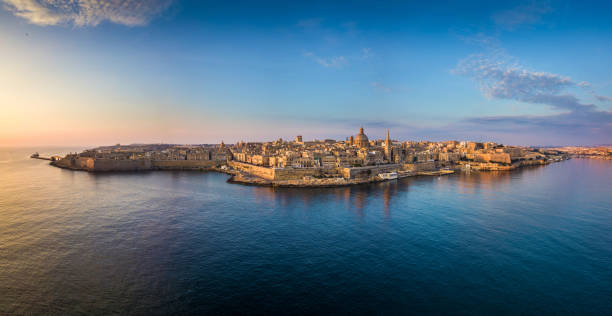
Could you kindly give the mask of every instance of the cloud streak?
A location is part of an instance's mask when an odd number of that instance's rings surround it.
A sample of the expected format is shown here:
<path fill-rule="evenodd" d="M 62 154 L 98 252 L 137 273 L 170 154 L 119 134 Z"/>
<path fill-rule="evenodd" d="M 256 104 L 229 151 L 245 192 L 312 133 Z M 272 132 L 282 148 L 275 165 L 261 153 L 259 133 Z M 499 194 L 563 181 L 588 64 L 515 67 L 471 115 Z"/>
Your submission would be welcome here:
<path fill-rule="evenodd" d="M 557 109 L 566 110 L 584 109 L 593 106 L 583 104 L 573 95 L 563 92 L 568 88 L 585 86 L 583 82 L 577 84 L 568 77 L 549 73 L 528 71 L 516 63 L 510 64 L 503 57 L 492 58 L 482 55 L 473 55 L 460 62 L 454 73 L 470 77 L 479 83 L 484 94 L 491 99 L 502 99 L 515 100 L 528 103 L 547 104 Z"/>
<path fill-rule="evenodd" d="M 612 134 L 612 112 L 602 110 L 591 104 L 584 104 L 574 95 L 567 91 L 572 88 L 586 88 L 591 85 L 583 81 L 576 83 L 568 77 L 550 73 L 530 71 L 515 62 L 510 62 L 511 58 L 503 55 L 491 56 L 479 54 L 470 56 L 459 63 L 454 73 L 470 77 L 479 84 L 484 95 L 491 99 L 514 100 L 535 105 L 544 104 L 562 112 L 554 115 L 538 116 L 523 115 L 468 118 L 460 122 L 456 128 L 470 129 L 511 134 L 549 134 L 551 139 L 556 137 L 558 142 L 567 139 L 580 139 L 584 142 L 592 142 L 596 143 L 609 142 Z M 607 97 L 596 95 L 593 90 L 593 95 L 600 101 L 605 102 L 611 99 Z"/>
<path fill-rule="evenodd" d="M 595 94 L 595 93 L 593 94 L 595 98 L 599 101 L 604 102 L 608 102 L 612 101 L 612 98 L 607 96 Z"/>
<path fill-rule="evenodd" d="M 379 82 L 372 82 L 371 85 L 375 88 L 384 92 L 388 93 L 392 91 L 392 89 L 391 88 L 386 86 Z"/>
<path fill-rule="evenodd" d="M 532 25 L 540 22 L 543 16 L 551 12 L 552 8 L 546 3 L 541 3 L 531 2 L 533 3 L 518 6 L 512 9 L 499 12 L 491 16 L 494 23 L 502 28 L 509 30 L 513 30 L 525 25 Z"/>
<path fill-rule="evenodd" d="M 346 65 L 348 61 L 344 56 L 338 56 L 326 58 L 320 57 L 311 52 L 306 52 L 308 53 L 304 53 L 304 56 L 312 59 L 320 65 L 325 67 L 340 68 Z"/>
<path fill-rule="evenodd" d="M 341 68 L 349 64 L 349 60 L 353 62 L 362 62 L 369 58 L 373 56 L 372 50 L 369 48 L 362 48 L 358 56 L 354 55 L 348 57 L 343 55 L 338 56 L 326 57 L 322 57 L 317 55 L 312 52 L 307 52 L 302 55 L 313 60 L 320 65 L 327 68 Z"/>
<path fill-rule="evenodd" d="M 105 21 L 128 26 L 140 26 L 148 24 L 151 19 L 164 11 L 172 4 L 173 0 L 1 0 L 4 4 L 4 8 L 16 16 L 23 18 L 32 24 L 43 26 L 60 25 L 73 25 L 79 27 L 96 26 Z"/>

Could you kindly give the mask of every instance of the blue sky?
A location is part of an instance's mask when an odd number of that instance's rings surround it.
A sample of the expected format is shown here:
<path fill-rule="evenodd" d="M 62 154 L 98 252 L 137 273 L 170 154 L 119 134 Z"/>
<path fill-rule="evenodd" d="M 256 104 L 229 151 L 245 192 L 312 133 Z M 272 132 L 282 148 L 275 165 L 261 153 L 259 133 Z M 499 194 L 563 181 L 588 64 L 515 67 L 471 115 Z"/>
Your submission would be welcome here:
<path fill-rule="evenodd" d="M 0 66 L 0 105 L 3 111 L 0 145 L 92 145 L 139 142 L 210 143 L 295 137 L 343 139 L 363 126 L 371 138 L 383 137 L 387 127 L 398 140 L 429 140 L 468 139 L 523 145 L 612 144 L 612 13 L 611 2 L 545 1 L 512 2 L 484 1 L 440 2 L 367 1 L 345 2 L 314 1 L 309 3 L 154 0 L 96 1 L 0 0 Z"/>

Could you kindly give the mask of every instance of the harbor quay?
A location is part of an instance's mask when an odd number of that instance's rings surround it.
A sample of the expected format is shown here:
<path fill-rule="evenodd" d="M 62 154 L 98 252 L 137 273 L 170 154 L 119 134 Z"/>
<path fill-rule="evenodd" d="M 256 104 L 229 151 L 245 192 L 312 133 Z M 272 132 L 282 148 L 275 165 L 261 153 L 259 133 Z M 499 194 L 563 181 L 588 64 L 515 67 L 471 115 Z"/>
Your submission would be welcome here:
<path fill-rule="evenodd" d="M 541 165 L 569 158 L 568 154 L 560 150 L 511 146 L 488 142 L 452 141 L 437 142 L 423 141 L 399 141 L 391 139 L 389 129 L 385 139 L 370 140 L 362 127 L 357 134 L 340 141 L 330 139 L 306 141 L 300 135 L 290 142 L 280 139 L 269 142 L 246 142 L 194 145 L 144 144 L 104 146 L 86 150 L 80 153 L 71 153 L 63 157 L 53 157 L 50 164 L 56 167 L 93 172 L 113 172 L 171 170 L 202 170 L 223 172 L 231 175 L 229 182 L 255 185 L 296 187 L 311 186 L 339 186 L 391 180 L 412 176 L 446 175 L 461 170 L 503 171 L 530 165 Z M 36 154 L 33 158 L 42 159 Z"/>

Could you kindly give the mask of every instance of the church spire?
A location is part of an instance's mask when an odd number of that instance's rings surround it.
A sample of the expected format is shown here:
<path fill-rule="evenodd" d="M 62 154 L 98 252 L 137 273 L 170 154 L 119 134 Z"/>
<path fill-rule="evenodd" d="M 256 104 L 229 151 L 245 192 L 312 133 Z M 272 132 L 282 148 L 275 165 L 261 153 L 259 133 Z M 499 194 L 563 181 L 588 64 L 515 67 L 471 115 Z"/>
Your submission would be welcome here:
<path fill-rule="evenodd" d="M 391 143 L 389 129 L 387 129 L 387 134 L 386 139 L 384 145 L 384 151 L 385 157 L 387 161 L 392 162 L 393 160 L 393 156 L 392 145 Z"/>

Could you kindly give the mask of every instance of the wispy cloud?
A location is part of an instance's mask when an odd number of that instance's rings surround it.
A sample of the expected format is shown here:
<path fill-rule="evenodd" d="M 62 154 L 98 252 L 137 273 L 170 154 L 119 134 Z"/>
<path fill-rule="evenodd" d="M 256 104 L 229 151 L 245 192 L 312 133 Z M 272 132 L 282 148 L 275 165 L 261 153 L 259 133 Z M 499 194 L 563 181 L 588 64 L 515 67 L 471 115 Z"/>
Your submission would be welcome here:
<path fill-rule="evenodd" d="M 517 135 L 522 134 L 540 135 L 544 133 L 548 133 L 552 142 L 564 142 L 560 139 L 573 139 L 585 142 L 607 142 L 612 134 L 612 112 L 599 109 L 595 105 L 583 103 L 574 95 L 567 90 L 571 88 L 590 86 L 585 82 L 574 82 L 568 77 L 545 72 L 530 71 L 521 66 L 510 57 L 506 56 L 489 56 L 482 54 L 470 56 L 459 63 L 454 73 L 467 76 L 479 83 L 484 94 L 491 99 L 499 99 L 514 100 L 531 104 L 544 104 L 563 112 L 555 115 L 535 116 L 526 115 L 483 117 L 470 118 L 459 123 L 468 129 L 474 129 L 486 132 L 504 133 Z M 600 101 L 606 101 L 608 97 L 601 96 Z M 551 139 L 558 137 L 555 141 Z"/>
<path fill-rule="evenodd" d="M 341 23 L 325 20 L 321 18 L 315 17 L 297 21 L 296 26 L 301 35 L 314 39 L 317 50 L 313 50 L 313 48 L 306 48 L 302 55 L 307 58 L 311 59 L 320 65 L 327 68 L 342 68 L 350 64 L 361 62 L 369 59 L 374 56 L 373 50 L 369 47 L 365 46 L 358 48 L 354 48 L 355 37 L 359 34 L 356 23 L 352 21 Z"/>
<path fill-rule="evenodd" d="M 299 20 L 296 25 L 299 27 L 306 28 L 320 27 L 324 19 L 320 18 L 311 18 L 307 19 Z"/>
<path fill-rule="evenodd" d="M 392 91 L 392 89 L 391 88 L 384 85 L 379 82 L 373 82 L 370 84 L 378 90 L 388 93 Z"/>
<path fill-rule="evenodd" d="M 593 93 L 594 97 L 599 101 L 604 102 L 608 102 L 612 101 L 612 98 L 607 96 L 601 95 L 600 95 Z"/>
<path fill-rule="evenodd" d="M 344 56 L 326 57 L 328 58 L 320 57 L 311 52 L 305 52 L 304 56 L 312 59 L 319 64 L 325 67 L 341 68 L 347 64 L 347 60 Z"/>
<path fill-rule="evenodd" d="M 532 25 L 540 22 L 543 16 L 551 12 L 553 8 L 546 2 L 533 2 L 528 4 L 520 5 L 512 9 L 499 12 L 491 16 L 494 23 L 502 28 L 509 30 L 513 30 L 525 25 Z"/>
<path fill-rule="evenodd" d="M 349 61 L 356 62 L 360 62 L 365 60 L 373 56 L 372 50 L 369 48 L 362 48 L 359 54 L 353 54 L 349 56 L 344 56 L 344 55 L 325 57 L 319 56 L 312 52 L 303 53 L 303 56 L 309 58 L 313 60 L 320 65 L 324 67 L 341 68 L 348 65 Z"/>
<path fill-rule="evenodd" d="M 458 38 L 466 43 L 470 44 L 474 44 L 480 46 L 489 50 L 499 48 L 502 46 L 498 38 L 484 34 L 480 32 L 478 33 L 462 34 L 455 34 Z"/>
<path fill-rule="evenodd" d="M 486 96 L 493 99 L 507 99 L 530 103 L 547 104 L 555 108 L 571 110 L 588 106 L 580 103 L 576 97 L 563 91 L 568 88 L 581 86 L 567 77 L 551 73 L 530 71 L 515 63 L 508 63 L 503 56 L 488 56 L 480 54 L 470 56 L 460 62 L 454 73 L 464 75 L 472 78 L 478 82 Z"/>
<path fill-rule="evenodd" d="M 373 56 L 373 52 L 372 52 L 371 48 L 362 48 L 361 53 L 361 59 L 364 60 L 369 58 Z"/>
<path fill-rule="evenodd" d="M 151 19 L 165 10 L 172 4 L 173 0 L 0 0 L 4 3 L 4 7 L 14 15 L 25 19 L 30 23 L 43 26 L 54 25 L 72 25 L 80 27 L 87 26 L 96 26 L 104 21 L 130 26 L 139 26 L 148 24 Z"/>

